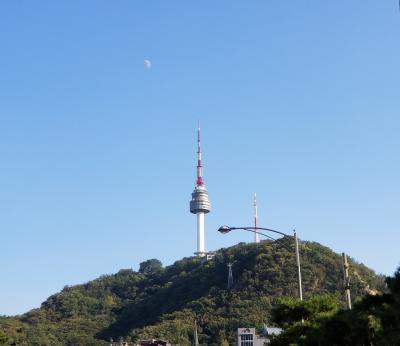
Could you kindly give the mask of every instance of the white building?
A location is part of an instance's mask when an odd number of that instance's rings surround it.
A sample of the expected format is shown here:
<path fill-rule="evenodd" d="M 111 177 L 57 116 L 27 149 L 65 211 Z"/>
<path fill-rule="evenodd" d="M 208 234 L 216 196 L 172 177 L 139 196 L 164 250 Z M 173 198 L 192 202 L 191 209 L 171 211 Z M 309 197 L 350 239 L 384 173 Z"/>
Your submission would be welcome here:
<path fill-rule="evenodd" d="M 282 332 L 282 329 L 274 327 L 270 327 L 264 326 L 262 331 L 262 335 L 258 335 L 255 328 L 238 328 L 237 333 L 237 339 L 236 346 L 263 346 L 269 343 L 271 336 L 278 335 Z"/>

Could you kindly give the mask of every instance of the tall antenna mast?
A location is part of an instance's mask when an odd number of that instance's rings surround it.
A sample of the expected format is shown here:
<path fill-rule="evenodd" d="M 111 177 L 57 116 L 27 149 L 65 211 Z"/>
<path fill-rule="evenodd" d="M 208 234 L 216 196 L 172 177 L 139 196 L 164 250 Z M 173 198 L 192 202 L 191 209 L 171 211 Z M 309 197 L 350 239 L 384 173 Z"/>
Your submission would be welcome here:
<path fill-rule="evenodd" d="M 254 237 L 254 242 L 259 244 L 260 240 L 259 234 L 257 230 L 258 226 L 258 210 L 256 197 L 256 193 L 254 193 L 253 205 L 254 209 L 254 226 L 255 230 Z"/>

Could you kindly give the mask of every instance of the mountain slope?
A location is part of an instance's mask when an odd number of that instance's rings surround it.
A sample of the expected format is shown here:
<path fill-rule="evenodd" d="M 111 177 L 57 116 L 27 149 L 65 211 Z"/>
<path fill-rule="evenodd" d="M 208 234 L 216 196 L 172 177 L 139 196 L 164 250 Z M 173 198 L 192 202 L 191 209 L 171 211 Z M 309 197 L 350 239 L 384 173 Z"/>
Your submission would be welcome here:
<path fill-rule="evenodd" d="M 103 345 L 99 340 L 107 340 L 111 337 L 126 336 L 134 339 L 140 337 L 163 337 L 177 345 L 189 345 L 194 319 L 198 321 L 200 332 L 200 342 L 210 345 L 219 345 L 223 339 L 233 341 L 235 329 L 241 326 L 260 326 L 268 321 L 270 310 L 277 298 L 283 296 L 297 296 L 297 273 L 292 238 L 283 238 L 278 242 L 265 241 L 260 244 L 242 244 L 229 248 L 219 250 L 214 260 L 202 264 L 197 257 L 184 258 L 165 268 L 157 266 L 157 261 L 149 261 L 141 266 L 140 271 L 122 270 L 113 275 L 106 275 L 82 285 L 64 288 L 61 292 L 50 297 L 39 308 L 20 316 L 0 319 L 0 326 L 12 340 L 21 345 Z M 304 295 L 319 293 L 341 293 L 343 289 L 342 280 L 341 256 L 318 243 L 302 242 L 300 246 Z M 356 297 L 372 291 L 385 289 L 383 279 L 365 266 L 351 261 L 352 295 Z M 229 262 L 233 263 L 234 286 L 232 290 L 226 290 L 227 266 Z"/>

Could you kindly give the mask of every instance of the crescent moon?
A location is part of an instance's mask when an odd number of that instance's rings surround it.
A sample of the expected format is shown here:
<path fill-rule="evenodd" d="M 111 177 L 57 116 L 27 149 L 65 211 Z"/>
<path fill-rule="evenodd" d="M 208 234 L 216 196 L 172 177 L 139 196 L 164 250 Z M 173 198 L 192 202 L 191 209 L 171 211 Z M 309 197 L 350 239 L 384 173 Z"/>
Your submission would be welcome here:
<path fill-rule="evenodd" d="M 144 62 L 145 67 L 148 69 L 150 69 L 152 64 L 151 65 L 151 61 L 147 59 L 145 59 Z"/>

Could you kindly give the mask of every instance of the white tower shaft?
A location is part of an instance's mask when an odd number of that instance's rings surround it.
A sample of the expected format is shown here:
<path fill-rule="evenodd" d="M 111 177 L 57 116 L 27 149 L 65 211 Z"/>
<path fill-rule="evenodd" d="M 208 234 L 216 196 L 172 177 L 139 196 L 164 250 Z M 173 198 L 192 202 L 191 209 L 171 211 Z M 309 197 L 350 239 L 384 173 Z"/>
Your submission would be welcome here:
<path fill-rule="evenodd" d="M 205 253 L 205 238 L 204 219 L 204 214 L 203 212 L 199 212 L 195 215 L 197 215 L 197 252 L 200 256 L 201 255 Z"/>

